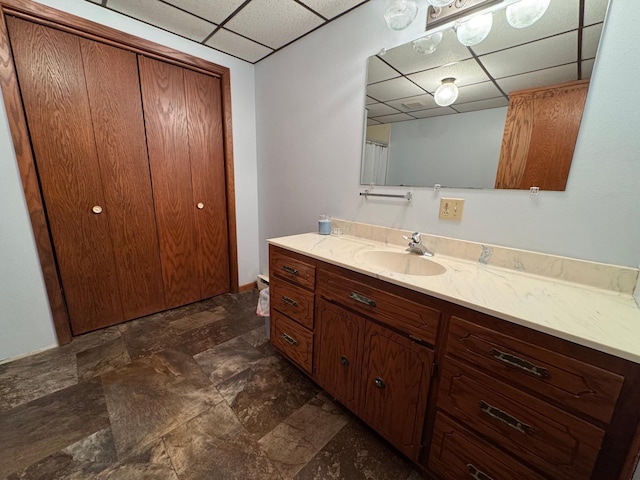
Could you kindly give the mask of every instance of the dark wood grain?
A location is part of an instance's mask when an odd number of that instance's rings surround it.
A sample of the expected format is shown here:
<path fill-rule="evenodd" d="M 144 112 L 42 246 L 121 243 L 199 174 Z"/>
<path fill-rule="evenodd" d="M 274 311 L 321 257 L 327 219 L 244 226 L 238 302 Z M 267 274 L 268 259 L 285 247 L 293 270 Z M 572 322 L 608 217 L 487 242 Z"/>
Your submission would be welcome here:
<path fill-rule="evenodd" d="M 200 297 L 205 298 L 228 292 L 230 288 L 230 275 L 228 229 L 226 205 L 224 150 L 220 79 L 185 69 L 184 76 L 187 116 L 189 150 L 197 242 L 197 250 L 200 272 Z M 196 207 L 199 203 L 203 203 L 203 208 Z"/>
<path fill-rule="evenodd" d="M 8 17 L 7 21 L 20 85 L 51 231 L 74 335 L 122 321 L 118 284 L 108 221 L 110 212 L 105 204 L 93 134 L 89 106 L 78 37 L 18 19 Z M 92 212 L 92 206 L 103 205 L 104 213 L 97 215 Z"/>
<path fill-rule="evenodd" d="M 191 174 L 183 70 L 178 67 L 140 56 L 139 65 L 148 149 L 163 274 L 166 307 L 170 308 L 192 302 L 200 299 L 199 274 Z"/>
<path fill-rule="evenodd" d="M 44 204 L 37 175 L 27 127 L 25 114 L 22 103 L 4 15 L 0 19 L 0 85 L 6 110 L 13 143 L 37 250 L 57 338 L 59 344 L 63 345 L 71 342 L 71 331 L 67 309 L 62 295 L 62 291 L 54 255 L 52 242 L 44 208 Z"/>
<path fill-rule="evenodd" d="M 164 309 L 164 294 L 145 134 L 136 55 L 130 52 L 82 38 L 80 42 L 102 181 L 106 204 L 109 208 L 109 222 L 118 276 L 124 320 L 130 319 L 156 312 Z"/>
<path fill-rule="evenodd" d="M 313 293 L 273 276 L 270 281 L 270 308 L 277 309 L 306 328 L 313 329 L 314 321 L 314 295 Z"/>
<path fill-rule="evenodd" d="M 308 373 L 312 373 L 313 365 L 313 333 L 287 317 L 276 310 L 271 313 L 271 340 L 274 346 L 282 352 L 301 368 Z M 286 338 L 290 339 L 287 342 Z"/>
<path fill-rule="evenodd" d="M 313 290 L 315 287 L 315 275 L 316 271 L 315 267 L 306 261 L 302 261 L 280 249 L 272 248 L 270 251 L 270 275 L 276 275 L 302 287 Z"/>

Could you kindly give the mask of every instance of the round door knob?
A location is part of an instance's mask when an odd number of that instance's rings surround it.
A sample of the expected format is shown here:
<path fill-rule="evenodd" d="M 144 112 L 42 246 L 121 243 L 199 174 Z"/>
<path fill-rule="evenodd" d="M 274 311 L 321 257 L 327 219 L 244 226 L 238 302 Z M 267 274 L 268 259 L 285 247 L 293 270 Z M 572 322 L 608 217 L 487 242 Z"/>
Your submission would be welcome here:
<path fill-rule="evenodd" d="M 92 209 L 93 213 L 98 214 L 102 213 L 103 210 L 101 206 L 97 205 L 95 207 L 94 205 Z"/>
<path fill-rule="evenodd" d="M 200 202 L 197 204 L 197 208 L 199 209 L 203 209 L 204 207 L 204 203 Z"/>

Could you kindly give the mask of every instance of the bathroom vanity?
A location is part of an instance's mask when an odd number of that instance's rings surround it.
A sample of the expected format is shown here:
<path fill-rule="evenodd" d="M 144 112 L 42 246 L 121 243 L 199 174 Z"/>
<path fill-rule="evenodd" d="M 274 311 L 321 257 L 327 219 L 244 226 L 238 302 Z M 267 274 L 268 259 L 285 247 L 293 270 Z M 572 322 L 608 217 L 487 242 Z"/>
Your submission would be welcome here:
<path fill-rule="evenodd" d="M 628 454 L 640 416 L 640 348 L 631 340 L 640 338 L 640 312 L 631 295 L 638 271 L 506 249 L 494 252 L 490 247 L 428 236 L 425 242 L 437 255 L 431 260 L 404 252 L 396 242 L 404 232 L 369 226 L 369 237 L 306 234 L 270 240 L 271 342 L 333 397 L 366 422 L 406 456 L 438 479 L 613 479 L 629 473 Z M 492 256 L 512 259 L 518 270 L 492 265 Z M 480 252 L 479 261 L 441 254 L 455 252 Z M 579 284 L 557 277 L 574 275 L 587 283 L 605 282 L 608 286 Z M 541 275 L 547 261 L 549 276 Z"/>

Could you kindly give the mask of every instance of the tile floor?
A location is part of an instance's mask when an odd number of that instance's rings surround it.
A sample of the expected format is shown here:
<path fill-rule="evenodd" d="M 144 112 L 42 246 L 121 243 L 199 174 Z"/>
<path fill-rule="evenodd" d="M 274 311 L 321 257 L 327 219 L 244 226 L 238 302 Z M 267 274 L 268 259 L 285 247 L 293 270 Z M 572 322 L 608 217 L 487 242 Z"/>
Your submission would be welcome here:
<path fill-rule="evenodd" d="M 255 315 L 256 291 L 241 294 L 221 296 L 77 337 L 71 344 L 0 365 L 0 479 L 208 479 L 353 479 L 416 480 L 422 478 L 411 465 L 361 422 L 337 404 L 272 348 L 265 335 L 264 320 Z"/>

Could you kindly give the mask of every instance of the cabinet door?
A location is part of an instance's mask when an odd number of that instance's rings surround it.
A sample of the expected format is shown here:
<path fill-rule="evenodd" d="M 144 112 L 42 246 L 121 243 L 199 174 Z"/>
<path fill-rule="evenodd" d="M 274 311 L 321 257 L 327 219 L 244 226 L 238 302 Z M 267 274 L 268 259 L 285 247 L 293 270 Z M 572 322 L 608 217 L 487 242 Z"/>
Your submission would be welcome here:
<path fill-rule="evenodd" d="M 361 417 L 411 459 L 417 461 L 427 402 L 433 354 L 431 350 L 374 323 L 368 322 L 366 326 L 363 365 L 363 381 L 361 397 Z"/>
<path fill-rule="evenodd" d="M 364 319 L 322 299 L 321 299 L 317 310 L 316 363 L 316 380 L 323 388 L 351 410 L 357 413 L 359 386 L 361 382 L 360 372 L 361 358 L 361 350 L 364 327 Z"/>

